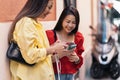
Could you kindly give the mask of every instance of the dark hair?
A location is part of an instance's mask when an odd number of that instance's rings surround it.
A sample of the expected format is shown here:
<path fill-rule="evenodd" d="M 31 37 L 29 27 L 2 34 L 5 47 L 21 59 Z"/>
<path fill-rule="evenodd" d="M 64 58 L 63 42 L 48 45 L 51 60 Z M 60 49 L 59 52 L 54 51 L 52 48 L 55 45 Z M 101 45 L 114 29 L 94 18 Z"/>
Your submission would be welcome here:
<path fill-rule="evenodd" d="M 18 21 L 22 18 L 26 16 L 27 17 L 33 18 L 34 19 L 41 15 L 41 14 L 45 9 L 47 5 L 49 0 L 27 0 L 26 4 L 24 6 L 17 16 L 16 17 L 11 26 L 11 29 L 9 33 L 9 37 L 8 40 L 10 41 L 13 37 L 13 33 L 15 26 L 17 22 Z"/>
<path fill-rule="evenodd" d="M 62 12 L 56 25 L 54 29 L 56 31 L 61 31 L 63 29 L 62 24 L 63 21 L 67 15 L 74 15 L 75 17 L 76 22 L 76 26 L 74 30 L 72 30 L 70 34 L 75 34 L 78 30 L 79 23 L 80 19 L 79 17 L 79 13 L 76 8 L 72 7 L 74 6 L 68 6 L 70 7 L 66 7 Z"/>

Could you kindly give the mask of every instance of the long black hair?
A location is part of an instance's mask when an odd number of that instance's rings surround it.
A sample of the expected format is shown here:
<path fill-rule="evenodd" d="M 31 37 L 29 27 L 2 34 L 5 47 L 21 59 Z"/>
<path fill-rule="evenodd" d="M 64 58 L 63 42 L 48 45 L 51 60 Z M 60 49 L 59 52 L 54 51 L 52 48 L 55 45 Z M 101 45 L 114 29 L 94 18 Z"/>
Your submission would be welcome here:
<path fill-rule="evenodd" d="M 72 30 L 70 34 L 75 34 L 78 30 L 79 23 L 80 19 L 79 16 L 80 18 L 78 10 L 74 7 L 72 6 L 68 6 L 70 7 L 66 7 L 62 12 L 56 25 L 54 29 L 56 31 L 61 31 L 63 29 L 62 25 L 63 21 L 67 15 L 74 15 L 75 17 L 76 22 L 76 26 L 74 30 Z"/>
<path fill-rule="evenodd" d="M 17 22 L 18 21 L 22 18 L 26 16 L 27 17 L 33 18 L 34 19 L 41 15 L 42 13 L 45 9 L 47 5 L 49 0 L 27 0 L 26 4 L 24 6 L 17 16 L 16 17 L 11 26 L 11 28 L 9 34 L 8 40 L 10 41 L 13 37 L 13 33 L 15 26 Z"/>

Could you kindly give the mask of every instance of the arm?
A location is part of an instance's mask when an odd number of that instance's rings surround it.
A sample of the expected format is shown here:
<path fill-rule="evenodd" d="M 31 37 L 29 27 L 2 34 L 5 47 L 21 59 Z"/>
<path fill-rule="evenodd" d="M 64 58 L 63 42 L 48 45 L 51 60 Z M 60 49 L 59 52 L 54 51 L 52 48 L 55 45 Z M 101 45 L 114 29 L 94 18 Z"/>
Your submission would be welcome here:
<path fill-rule="evenodd" d="M 83 59 L 82 54 L 84 51 L 83 42 L 84 44 L 84 38 L 82 34 L 78 32 L 76 35 L 76 37 L 75 41 L 77 45 L 77 47 L 75 51 L 78 56 L 80 60 L 80 62 L 78 61 L 80 63 L 76 64 L 77 69 L 78 68 L 80 68 L 83 63 Z"/>
<path fill-rule="evenodd" d="M 69 57 L 70 62 L 73 62 L 75 64 L 76 68 L 79 68 L 83 63 L 83 59 L 82 54 L 84 50 L 83 45 L 84 39 L 82 35 L 83 34 L 77 33 L 75 37 L 75 42 L 77 45 L 76 49 L 75 49 L 74 53 L 72 53 Z"/>
<path fill-rule="evenodd" d="M 47 52 L 46 49 L 47 46 L 45 46 L 43 45 L 43 41 L 46 41 L 47 42 L 45 38 L 40 38 L 42 37 L 38 34 L 41 33 L 37 31 L 36 26 L 36 25 L 32 23 L 34 23 L 32 19 L 25 17 L 26 18 L 22 18 L 18 23 L 17 21 L 16 27 L 14 33 L 14 38 L 18 44 L 19 47 L 21 51 L 22 55 L 26 62 L 30 63 L 33 64 L 31 63 L 36 63 L 45 59 L 46 57 Z"/>

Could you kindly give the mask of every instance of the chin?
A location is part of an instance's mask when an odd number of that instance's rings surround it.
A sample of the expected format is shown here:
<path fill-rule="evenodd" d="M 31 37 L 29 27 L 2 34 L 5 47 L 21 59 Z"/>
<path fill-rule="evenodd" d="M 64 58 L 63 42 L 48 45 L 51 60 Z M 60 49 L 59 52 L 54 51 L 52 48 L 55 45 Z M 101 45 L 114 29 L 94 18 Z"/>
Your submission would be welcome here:
<path fill-rule="evenodd" d="M 71 33 L 73 31 L 67 31 L 67 33 Z"/>

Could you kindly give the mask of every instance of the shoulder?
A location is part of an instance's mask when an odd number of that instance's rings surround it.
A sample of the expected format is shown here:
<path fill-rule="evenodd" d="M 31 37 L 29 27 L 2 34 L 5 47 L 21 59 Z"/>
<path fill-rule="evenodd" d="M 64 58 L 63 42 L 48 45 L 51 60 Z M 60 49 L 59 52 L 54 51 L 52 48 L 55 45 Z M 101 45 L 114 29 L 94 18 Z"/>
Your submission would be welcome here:
<path fill-rule="evenodd" d="M 54 35 L 55 37 L 53 30 L 46 30 L 46 34 L 49 41 L 50 45 L 54 43 L 55 42 L 55 38 Z"/>
<path fill-rule="evenodd" d="M 77 32 L 75 35 L 75 38 L 78 42 L 80 40 L 84 40 L 83 34 L 81 32 Z"/>
<path fill-rule="evenodd" d="M 53 34 L 53 30 L 46 30 L 46 33 L 48 34 L 50 34 L 48 33 Z"/>
<path fill-rule="evenodd" d="M 33 24 L 34 20 L 32 18 L 26 17 L 24 17 L 20 19 L 17 23 L 18 25 L 21 24 Z"/>
<path fill-rule="evenodd" d="M 75 43 L 77 44 L 81 43 L 80 44 L 84 42 L 84 38 L 82 33 L 81 32 L 77 32 L 75 35 Z"/>
<path fill-rule="evenodd" d="M 19 32 L 23 33 L 27 33 L 28 35 L 28 32 L 31 33 L 31 31 L 36 33 L 36 27 L 32 19 L 33 18 L 24 17 L 22 18 L 16 23 L 15 27 L 15 31 L 18 33 Z"/>
<path fill-rule="evenodd" d="M 48 38 L 53 38 L 54 34 L 53 30 L 46 30 L 46 35 L 47 33 Z"/>
<path fill-rule="evenodd" d="M 53 36 L 54 34 L 53 30 L 46 30 L 47 37 L 48 36 Z"/>
<path fill-rule="evenodd" d="M 20 21 L 31 22 L 32 20 L 33 19 L 28 17 L 24 17 L 19 20 Z"/>

